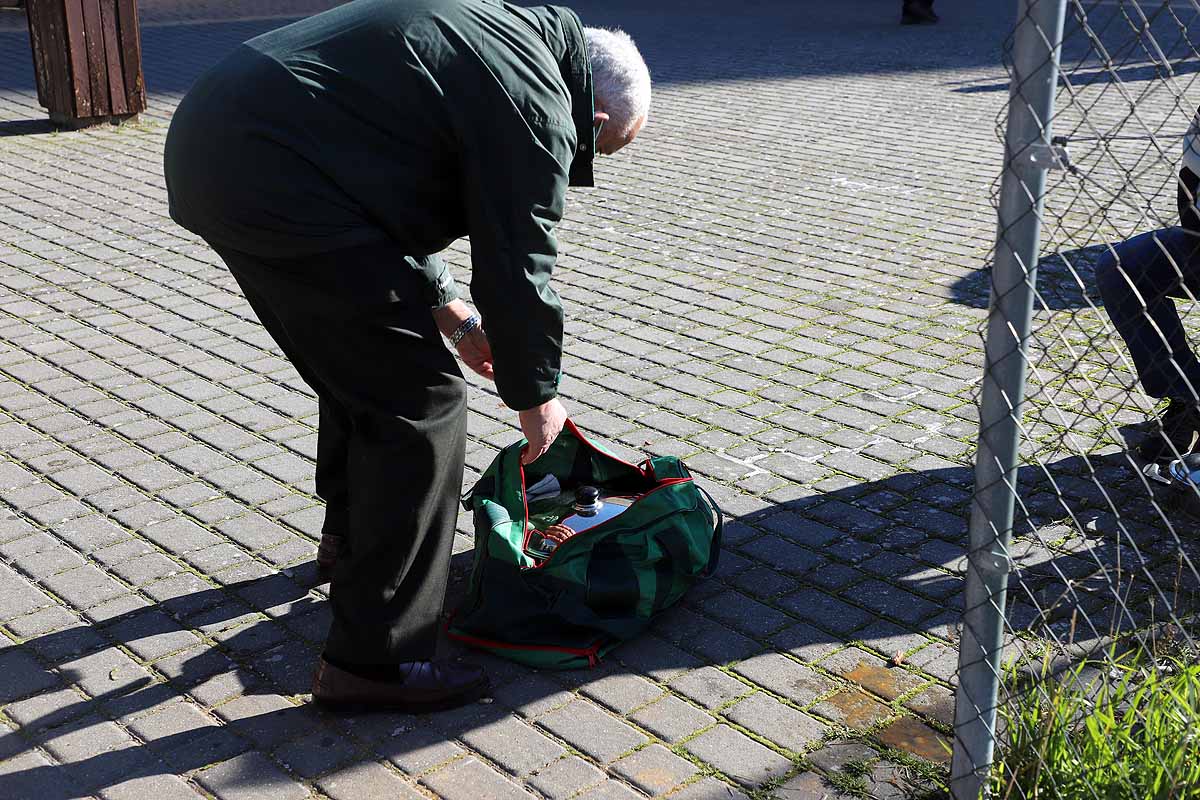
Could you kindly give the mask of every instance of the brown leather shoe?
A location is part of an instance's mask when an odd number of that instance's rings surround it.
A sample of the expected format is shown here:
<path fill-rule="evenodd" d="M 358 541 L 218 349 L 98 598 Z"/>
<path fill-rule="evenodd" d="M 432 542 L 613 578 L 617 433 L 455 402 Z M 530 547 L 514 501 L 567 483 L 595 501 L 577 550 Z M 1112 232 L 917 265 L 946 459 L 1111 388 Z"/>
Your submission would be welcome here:
<path fill-rule="evenodd" d="M 315 672 L 312 693 L 313 701 L 323 707 L 334 710 L 425 712 L 454 708 L 479 699 L 488 690 L 489 682 L 483 670 L 476 666 L 445 661 L 426 661 L 402 663 L 396 666 L 403 680 L 381 681 L 359 676 L 335 666 L 321 658 Z"/>

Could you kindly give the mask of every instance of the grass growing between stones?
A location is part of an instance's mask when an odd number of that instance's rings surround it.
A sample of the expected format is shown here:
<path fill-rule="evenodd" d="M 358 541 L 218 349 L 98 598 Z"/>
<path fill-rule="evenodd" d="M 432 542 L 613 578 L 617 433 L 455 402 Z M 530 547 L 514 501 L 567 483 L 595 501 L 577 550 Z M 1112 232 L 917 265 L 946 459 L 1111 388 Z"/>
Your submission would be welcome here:
<path fill-rule="evenodd" d="M 1200 663 L 1194 658 L 1168 657 L 1150 661 L 1135 651 L 1101 661 L 1084 661 L 1060 676 L 1049 677 L 1043 669 L 1042 681 L 1020 687 L 1000 710 L 1005 732 L 1001 738 L 1001 757 L 991 776 L 993 797 L 1027 800 L 1073 800 L 1090 796 L 1110 800 L 1185 800 L 1200 796 Z"/>

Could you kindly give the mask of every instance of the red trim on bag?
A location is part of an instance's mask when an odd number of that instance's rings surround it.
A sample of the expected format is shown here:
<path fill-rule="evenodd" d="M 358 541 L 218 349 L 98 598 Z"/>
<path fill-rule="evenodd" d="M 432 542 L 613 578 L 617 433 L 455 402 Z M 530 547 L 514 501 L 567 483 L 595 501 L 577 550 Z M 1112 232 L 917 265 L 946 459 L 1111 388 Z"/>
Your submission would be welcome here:
<path fill-rule="evenodd" d="M 568 428 L 577 438 L 595 452 L 626 465 L 632 467 L 645 475 L 647 471 L 638 465 L 626 461 L 616 456 L 602 450 L 588 440 L 569 417 L 565 422 L 564 427 Z"/>
<path fill-rule="evenodd" d="M 599 641 L 595 644 L 587 648 L 574 648 L 562 646 L 544 645 L 521 645 L 508 642 L 502 642 L 461 634 L 454 633 L 447 630 L 448 637 L 466 644 L 489 649 L 510 650 L 527 650 L 551 652 L 560 652 L 572 655 L 583 656 L 588 658 L 589 667 L 595 667 L 600 661 L 599 651 L 600 647 Z"/>

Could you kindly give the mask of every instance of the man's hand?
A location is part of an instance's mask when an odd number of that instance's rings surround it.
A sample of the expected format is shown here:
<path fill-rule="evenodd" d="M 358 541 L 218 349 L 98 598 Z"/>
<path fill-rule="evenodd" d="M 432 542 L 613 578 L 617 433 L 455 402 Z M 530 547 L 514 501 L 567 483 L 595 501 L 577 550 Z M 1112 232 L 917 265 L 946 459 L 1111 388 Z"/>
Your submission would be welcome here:
<path fill-rule="evenodd" d="M 481 326 L 469 333 L 461 340 L 457 346 L 458 353 L 463 362 L 471 369 L 478 374 L 489 380 L 495 381 L 490 344 Z"/>
<path fill-rule="evenodd" d="M 528 443 L 521 456 L 521 464 L 530 464 L 545 453 L 561 432 L 567 418 L 567 414 L 561 403 L 556 398 L 533 408 L 519 412 L 520 427 Z"/>
<path fill-rule="evenodd" d="M 460 357 L 469 368 L 489 380 L 494 380 L 491 346 L 481 326 L 466 335 L 456 347 Z M 450 338 L 460 325 L 471 316 L 472 312 L 463 300 L 456 299 L 447 305 L 433 310 L 434 322 L 445 337 Z"/>

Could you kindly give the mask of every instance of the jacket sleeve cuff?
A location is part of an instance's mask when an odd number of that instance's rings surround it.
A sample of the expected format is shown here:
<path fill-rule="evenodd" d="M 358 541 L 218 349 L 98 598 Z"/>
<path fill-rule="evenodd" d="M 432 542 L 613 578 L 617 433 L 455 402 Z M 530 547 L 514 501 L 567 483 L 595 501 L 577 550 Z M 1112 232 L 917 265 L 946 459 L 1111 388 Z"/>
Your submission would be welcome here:
<path fill-rule="evenodd" d="M 537 407 L 557 397 L 561 375 L 559 371 L 552 379 L 538 380 L 531 384 L 527 383 L 521 386 L 507 385 L 501 385 L 501 381 L 497 379 L 498 391 L 506 406 L 515 411 L 523 411 Z"/>
<path fill-rule="evenodd" d="M 444 307 L 459 297 L 456 283 L 448 267 L 443 264 L 442 270 L 431 286 L 430 292 L 432 307 L 437 308 Z"/>
<path fill-rule="evenodd" d="M 445 262 L 437 254 L 409 259 L 420 274 L 424 282 L 423 299 L 431 308 L 441 308 L 459 297 L 455 280 Z"/>

